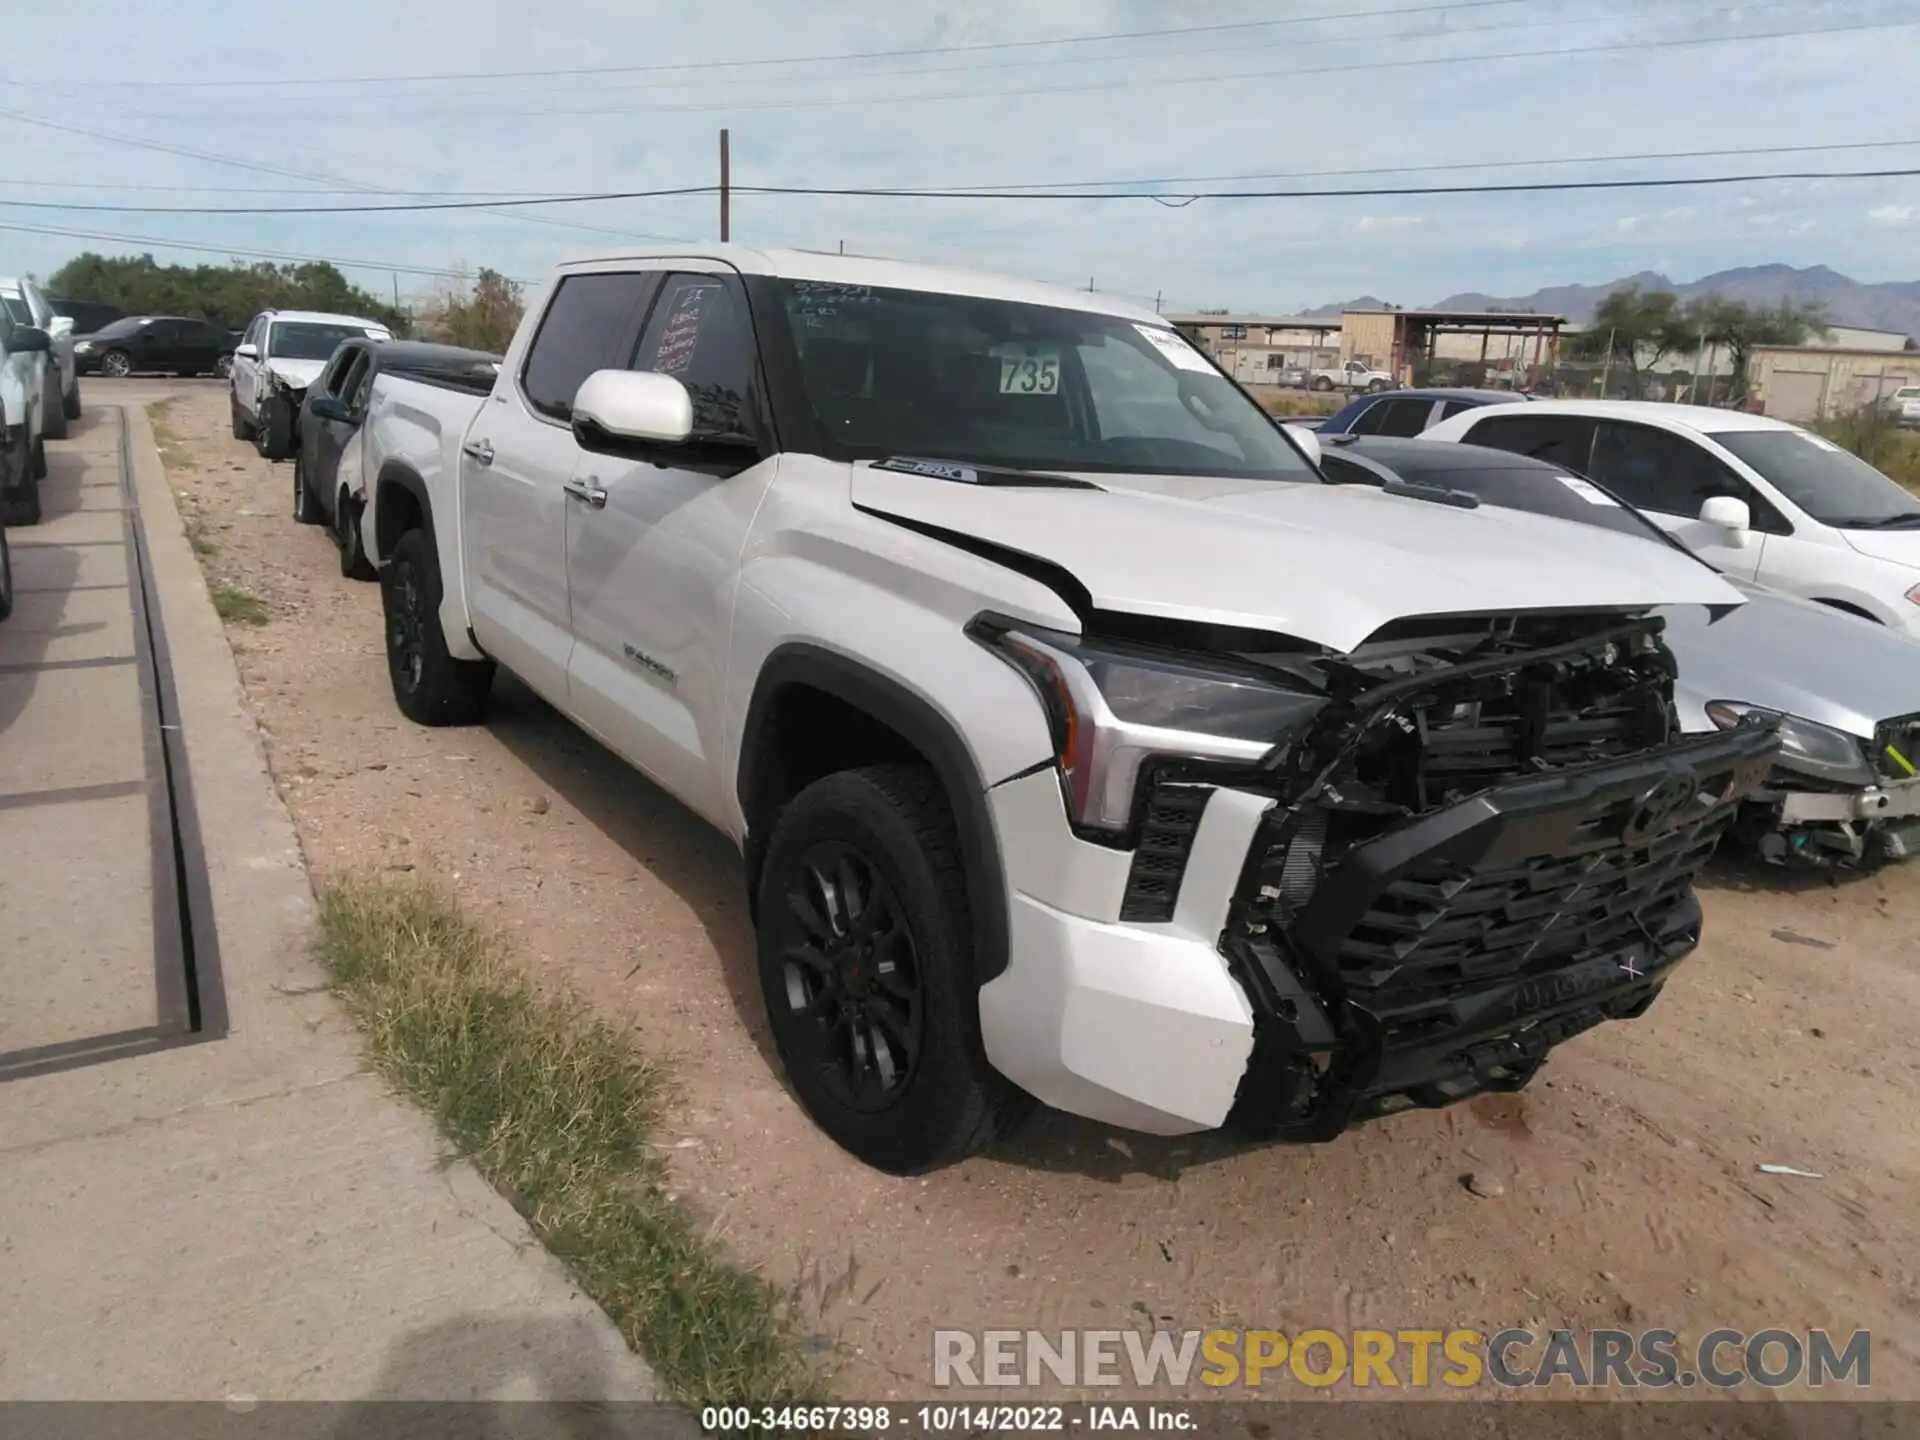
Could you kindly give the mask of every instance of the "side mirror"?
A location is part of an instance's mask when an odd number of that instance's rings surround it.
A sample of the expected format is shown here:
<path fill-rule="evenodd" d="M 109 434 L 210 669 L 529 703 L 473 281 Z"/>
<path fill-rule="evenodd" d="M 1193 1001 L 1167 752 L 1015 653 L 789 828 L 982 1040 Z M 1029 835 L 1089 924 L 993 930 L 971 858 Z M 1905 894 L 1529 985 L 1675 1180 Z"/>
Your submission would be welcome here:
<path fill-rule="evenodd" d="M 674 377 L 648 372 L 607 369 L 594 372 L 583 383 L 574 398 L 572 416 L 574 434 L 579 443 L 588 450 L 617 449 L 620 442 L 646 442 L 669 446 L 685 444 L 693 432 L 692 398 L 684 384 Z"/>
<path fill-rule="evenodd" d="M 352 423 L 356 417 L 343 400 L 329 395 L 320 395 L 313 398 L 310 403 L 311 412 L 316 418 L 333 422 Z"/>
<path fill-rule="evenodd" d="M 53 338 L 58 339 L 72 335 L 74 324 L 72 317 L 55 315 L 51 320 L 48 327 L 48 331 Z"/>
<path fill-rule="evenodd" d="M 1733 543 L 1739 547 L 1747 546 L 1751 533 L 1751 513 L 1749 505 L 1745 501 L 1733 496 L 1711 496 L 1703 503 L 1699 517 L 1701 521 L 1728 531 Z"/>
<path fill-rule="evenodd" d="M 1322 462 L 1322 448 L 1316 434 L 1311 430 L 1301 426 L 1285 423 L 1281 428 L 1317 469 Z"/>
<path fill-rule="evenodd" d="M 236 358 L 242 358 L 252 360 L 258 359 L 259 355 L 258 347 L 251 343 L 241 343 L 234 349 L 233 353 Z"/>
<path fill-rule="evenodd" d="M 16 328 L 6 348 L 17 353 L 48 353 L 52 348 L 52 339 L 46 331 L 35 327 L 25 326 Z"/>

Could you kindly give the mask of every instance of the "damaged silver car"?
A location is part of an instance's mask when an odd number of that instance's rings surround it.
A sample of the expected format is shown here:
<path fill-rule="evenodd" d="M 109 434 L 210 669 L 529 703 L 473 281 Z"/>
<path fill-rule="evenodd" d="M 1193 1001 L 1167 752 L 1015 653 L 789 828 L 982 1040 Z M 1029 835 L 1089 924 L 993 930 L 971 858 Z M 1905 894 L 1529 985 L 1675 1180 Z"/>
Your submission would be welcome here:
<path fill-rule="evenodd" d="M 1668 609 L 1666 639 L 1680 667 L 1674 699 L 1683 728 L 1692 733 L 1778 720 L 1783 746 L 1768 783 L 1747 802 L 1732 834 L 1769 861 L 1851 865 L 1904 858 L 1920 850 L 1920 643 L 1866 619 L 1727 575 L 1750 601 L 1715 621 L 1702 606 Z M 1444 503 L 1499 505 L 1645 536 L 1650 542 L 1685 550 L 1679 541 L 1599 484 L 1550 463 L 1513 453 L 1454 443 L 1341 436 L 1322 440 L 1322 469 L 1332 481 L 1383 484 Z"/>

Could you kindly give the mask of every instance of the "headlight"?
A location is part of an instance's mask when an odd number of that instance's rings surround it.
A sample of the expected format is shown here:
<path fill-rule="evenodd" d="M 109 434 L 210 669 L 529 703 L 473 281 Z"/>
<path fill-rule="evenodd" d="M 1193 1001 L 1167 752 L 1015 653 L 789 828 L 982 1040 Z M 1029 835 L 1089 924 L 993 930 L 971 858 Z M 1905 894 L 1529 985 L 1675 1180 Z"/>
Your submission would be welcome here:
<path fill-rule="evenodd" d="M 1905 592 L 1905 599 L 1914 604 L 1920 605 L 1920 585 L 1916 585 Z"/>
<path fill-rule="evenodd" d="M 1264 673 L 1209 656 L 1191 656 L 1030 628 L 1015 628 L 976 622 L 969 633 L 1029 678 L 1047 711 L 1070 815 L 1077 826 L 1109 840 L 1122 838 L 1131 823 L 1142 766 L 1155 757 L 1253 765 L 1298 731 L 1326 703 L 1321 696 L 1288 689 Z"/>
<path fill-rule="evenodd" d="M 1704 706 L 1708 716 L 1721 730 L 1731 730 L 1745 723 L 1777 722 L 1782 745 L 1778 761 L 1798 770 L 1847 784 L 1870 785 L 1877 783 L 1877 776 L 1867 761 L 1862 741 L 1841 731 L 1801 718 L 1744 702 L 1715 700 Z"/>
<path fill-rule="evenodd" d="M 95 347 L 95 343 L 90 340 L 81 340 L 74 343 L 74 349 L 76 353 L 90 353 Z"/>

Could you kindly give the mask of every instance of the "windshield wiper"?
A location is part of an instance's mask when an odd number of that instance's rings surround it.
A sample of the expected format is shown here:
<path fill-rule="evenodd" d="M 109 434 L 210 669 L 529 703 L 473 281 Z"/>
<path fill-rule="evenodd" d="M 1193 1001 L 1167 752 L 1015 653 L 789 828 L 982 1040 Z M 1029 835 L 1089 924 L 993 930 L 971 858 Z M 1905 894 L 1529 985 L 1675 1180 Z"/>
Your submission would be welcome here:
<path fill-rule="evenodd" d="M 1481 501 L 1478 496 L 1470 492 L 1411 482 L 1397 479 L 1386 483 L 1382 488 L 1385 494 L 1402 496 L 1467 509 L 1479 508 Z"/>
<path fill-rule="evenodd" d="M 951 461 L 908 456 L 892 456 L 872 462 L 870 468 L 983 487 L 1100 490 L 1100 486 L 1073 476 L 996 466 L 978 466 Z"/>

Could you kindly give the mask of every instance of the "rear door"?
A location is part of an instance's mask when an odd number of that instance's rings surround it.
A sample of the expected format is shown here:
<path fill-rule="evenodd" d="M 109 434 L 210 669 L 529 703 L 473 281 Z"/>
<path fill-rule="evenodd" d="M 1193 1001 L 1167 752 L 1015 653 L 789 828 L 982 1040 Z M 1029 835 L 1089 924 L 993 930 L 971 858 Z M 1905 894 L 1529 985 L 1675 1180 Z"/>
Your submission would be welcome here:
<path fill-rule="evenodd" d="M 582 454 L 571 433 L 571 407 L 580 386 L 592 372 L 624 365 L 653 276 L 630 270 L 572 271 L 556 281 L 526 354 L 516 358 L 517 372 L 483 404 L 467 430 L 460 462 L 461 523 L 469 608 L 475 635 L 486 650 L 552 702 L 570 708 L 566 668 L 573 644 L 567 573 L 568 488 Z"/>
<path fill-rule="evenodd" d="M 312 442 L 314 489 L 323 511 L 331 518 L 335 515 L 340 485 L 339 468 L 342 453 L 355 428 L 355 422 L 349 420 L 321 419 L 309 412 L 302 420 L 302 444 L 306 443 L 305 430 L 310 427 L 314 432 Z M 329 397 L 351 408 L 352 399 L 371 364 L 371 346 L 350 344 L 342 346 L 323 375 Z"/>

